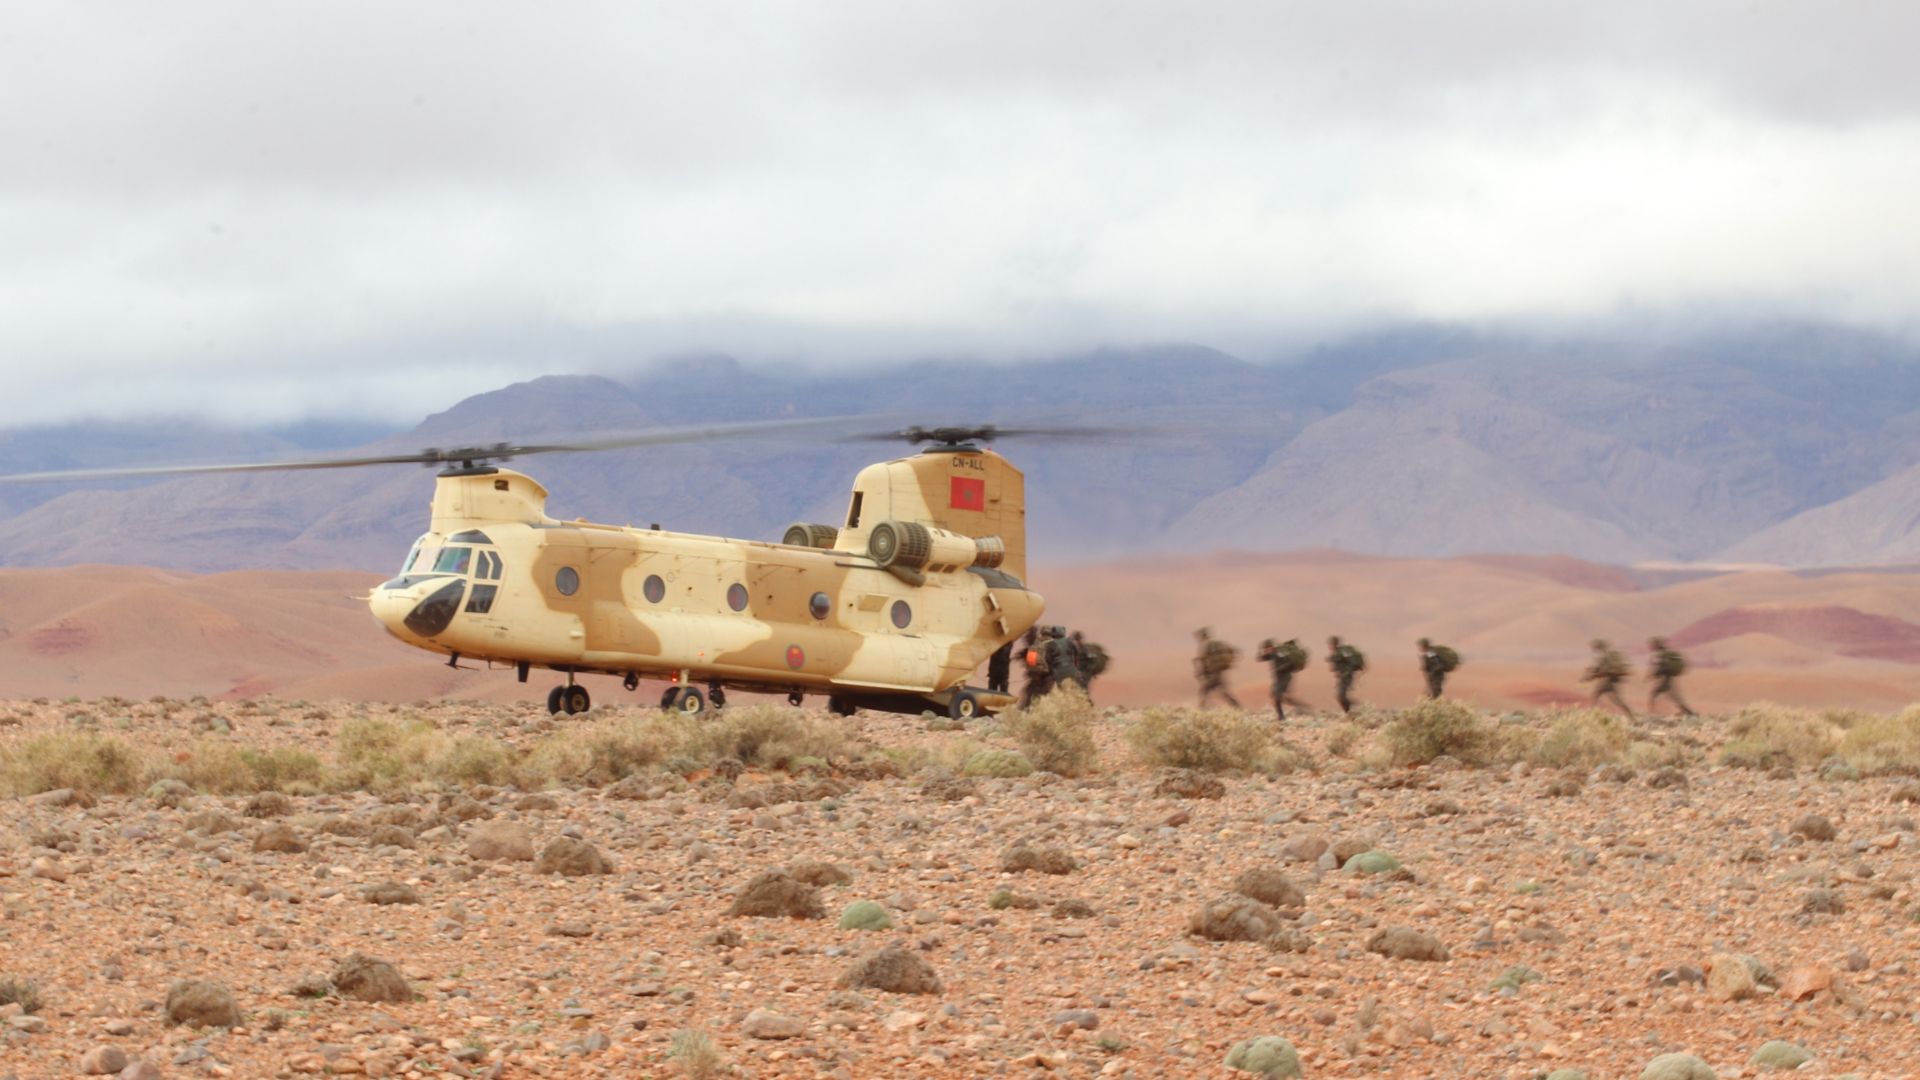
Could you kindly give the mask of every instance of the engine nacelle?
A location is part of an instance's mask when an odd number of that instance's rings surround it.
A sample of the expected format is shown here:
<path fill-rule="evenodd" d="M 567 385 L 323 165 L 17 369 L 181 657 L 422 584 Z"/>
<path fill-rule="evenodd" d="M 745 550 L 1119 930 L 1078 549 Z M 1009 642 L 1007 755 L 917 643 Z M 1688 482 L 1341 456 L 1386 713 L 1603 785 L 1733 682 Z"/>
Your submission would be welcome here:
<path fill-rule="evenodd" d="M 838 537 L 838 529 L 828 525 L 808 523 L 796 523 L 787 527 L 782 540 L 782 545 L 827 549 L 834 547 Z"/>
<path fill-rule="evenodd" d="M 879 566 L 892 570 L 947 572 L 974 566 L 989 568 L 999 566 L 1005 555 L 1005 544 L 997 537 L 975 538 L 913 522 L 883 521 L 872 527 L 868 539 L 868 553 Z"/>

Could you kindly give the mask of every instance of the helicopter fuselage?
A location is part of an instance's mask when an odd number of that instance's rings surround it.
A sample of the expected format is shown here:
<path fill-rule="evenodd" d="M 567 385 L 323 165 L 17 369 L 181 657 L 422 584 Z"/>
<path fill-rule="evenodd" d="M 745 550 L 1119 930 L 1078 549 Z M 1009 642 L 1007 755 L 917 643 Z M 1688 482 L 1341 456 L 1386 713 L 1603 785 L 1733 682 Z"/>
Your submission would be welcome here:
<path fill-rule="evenodd" d="M 1045 602 L 1009 572 L 989 565 L 934 564 L 925 572 L 886 567 L 865 551 L 860 505 L 892 507 L 884 465 L 863 474 L 840 547 L 814 547 L 552 519 L 544 513 L 546 490 L 530 477 L 512 470 L 484 466 L 450 470 L 438 477 L 430 529 L 409 553 L 400 575 L 373 590 L 369 606 L 392 635 L 413 646 L 474 661 L 559 671 L 707 684 L 789 694 L 826 693 L 854 700 L 943 695 L 962 685 L 983 662 L 1039 619 Z M 954 470 L 976 470 L 979 463 L 955 456 Z"/>

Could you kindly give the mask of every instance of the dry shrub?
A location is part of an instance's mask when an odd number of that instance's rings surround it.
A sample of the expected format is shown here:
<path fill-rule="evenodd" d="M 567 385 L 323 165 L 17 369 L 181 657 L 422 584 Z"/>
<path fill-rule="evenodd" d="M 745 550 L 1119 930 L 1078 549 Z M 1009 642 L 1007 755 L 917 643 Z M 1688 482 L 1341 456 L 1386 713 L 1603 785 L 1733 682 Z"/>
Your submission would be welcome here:
<path fill-rule="evenodd" d="M 502 784 L 513 776 L 515 755 L 508 747 L 496 741 L 473 735 L 450 736 L 427 720 L 415 718 L 401 723 L 370 717 L 359 717 L 345 721 L 338 736 L 336 762 L 329 784 L 338 788 L 361 788 L 374 791 L 390 791 L 425 783 Z"/>
<path fill-rule="evenodd" d="M 41 1007 L 42 1001 L 37 984 L 29 980 L 9 975 L 0 978 L 0 1005 L 18 1005 L 22 1012 L 30 1014 L 38 1011 Z"/>
<path fill-rule="evenodd" d="M 682 717 L 649 710 L 639 715 L 619 715 L 599 720 L 587 728 L 574 727 L 547 737 L 533 747 L 519 767 L 523 786 L 538 787 L 548 782 L 605 785 L 664 762 L 680 753 L 693 732 L 693 722 Z"/>
<path fill-rule="evenodd" d="M 319 790 L 324 778 L 324 766 L 316 755 L 303 749 L 287 746 L 262 749 L 236 746 L 231 743 L 202 739 L 177 756 L 173 762 L 158 769 L 155 776 L 180 780 L 198 791 L 215 794 L 248 794 L 264 791 L 310 793 Z"/>
<path fill-rule="evenodd" d="M 1393 764 L 1401 766 L 1423 764 L 1443 755 L 1471 764 L 1483 764 L 1492 758 L 1497 747 L 1498 737 L 1495 728 L 1475 710 L 1454 701 L 1439 699 L 1425 701 L 1401 712 L 1388 726 L 1385 733 Z"/>
<path fill-rule="evenodd" d="M 1650 771 L 1666 768 L 1684 768 L 1694 761 L 1684 747 L 1677 744 L 1636 739 L 1628 745 L 1623 763 L 1636 771 Z"/>
<path fill-rule="evenodd" d="M 772 769 L 786 769 L 800 758 L 812 758 L 827 761 L 846 758 L 852 738 L 842 720 L 776 705 L 756 705 L 726 710 L 716 719 L 705 721 L 696 728 L 688 752 L 707 762 L 731 757 L 750 766 Z"/>
<path fill-rule="evenodd" d="M 132 792 L 144 786 L 142 757 L 133 747 L 116 738 L 85 731 L 66 731 L 38 735 L 11 746 L 0 746 L 0 789 L 11 795 L 30 795 L 63 788 L 91 794 Z"/>
<path fill-rule="evenodd" d="M 1194 710 L 1183 707 L 1153 707 L 1143 710 L 1126 730 L 1126 739 L 1136 759 L 1151 767 L 1169 767 L 1210 771 L 1243 770 L 1259 772 L 1288 771 L 1300 763 L 1299 753 L 1275 741 L 1270 724 L 1264 716 L 1225 710 Z"/>
<path fill-rule="evenodd" d="M 1525 757 L 1530 763 L 1554 767 L 1574 767 L 1589 769 L 1599 765 L 1622 761 L 1631 742 L 1631 733 L 1624 719 L 1612 713 L 1583 707 L 1555 714 L 1547 731 Z"/>
<path fill-rule="evenodd" d="M 669 1056 L 678 1063 L 691 1080 L 703 1080 L 720 1075 L 725 1069 L 725 1060 L 714 1039 L 703 1031 L 684 1029 L 674 1033 L 670 1041 Z"/>
<path fill-rule="evenodd" d="M 1920 706 L 1911 706 L 1897 716 L 1874 716 L 1854 724 L 1840 740 L 1838 754 L 1864 773 L 1891 772 L 1905 772 L 1920 768 Z"/>
<path fill-rule="evenodd" d="M 1720 751 L 1719 759 L 1722 764 L 1757 769 L 1771 768 L 1782 764 L 1803 767 L 1814 766 L 1832 754 L 1838 741 L 1839 731 L 1820 716 L 1803 710 L 1790 709 L 1770 703 L 1759 703 L 1742 708 L 1729 723 L 1729 740 Z"/>
<path fill-rule="evenodd" d="M 1326 752 L 1336 757 L 1346 758 L 1365 736 L 1366 732 L 1356 724 L 1349 722 L 1342 722 L 1329 729 L 1325 739 Z"/>
<path fill-rule="evenodd" d="M 999 729 L 1015 740 L 1021 750 L 1036 768 L 1069 777 L 1078 777 L 1094 771 L 1098 765 L 1098 754 L 1093 735 L 1093 725 L 1098 713 L 1087 694 L 1077 685 L 1070 684 L 1056 689 L 1035 701 L 1026 709 L 1013 709 L 1002 715 Z"/>
<path fill-rule="evenodd" d="M 881 752 L 908 773 L 930 771 L 958 774 L 964 773 L 966 764 L 979 754 L 992 748 L 982 741 L 968 736 L 961 736 L 926 741 L 905 746 L 886 748 Z"/>

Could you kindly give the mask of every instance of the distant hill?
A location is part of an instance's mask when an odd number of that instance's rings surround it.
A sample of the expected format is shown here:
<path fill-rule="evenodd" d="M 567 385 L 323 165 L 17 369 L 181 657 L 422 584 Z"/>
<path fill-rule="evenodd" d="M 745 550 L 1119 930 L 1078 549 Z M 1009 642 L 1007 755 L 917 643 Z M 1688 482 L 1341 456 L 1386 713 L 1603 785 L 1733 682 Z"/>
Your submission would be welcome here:
<path fill-rule="evenodd" d="M 1198 346 L 1106 351 L 1007 366 L 949 358 L 830 372 L 753 368 L 722 356 L 687 357 L 623 377 L 554 376 L 489 391 L 357 450 L 399 450 L 701 422 L 875 413 L 887 423 L 1077 421 L 1142 431 L 1138 436 L 1070 443 L 1008 443 L 1001 448 L 1027 471 L 1032 548 L 1042 562 L 1161 552 L 1330 548 L 1381 555 L 1565 554 L 1602 562 L 1727 559 L 1819 565 L 1908 560 L 1920 552 L 1920 352 L 1904 343 L 1836 328 L 1793 325 L 1669 341 L 1631 338 L 1543 343 L 1416 326 L 1331 343 L 1292 363 L 1255 364 Z M 20 566 L 105 562 L 215 570 L 243 567 L 389 569 L 424 526 L 431 474 L 402 467 L 354 472 L 211 477 L 53 489 L 0 486 L 0 564 Z M 881 444 L 786 437 L 523 461 L 552 490 L 554 515 L 771 538 L 792 520 L 838 521 L 855 470 L 895 451 Z M 8 471 L 111 463 L 273 458 L 311 453 L 329 432 L 232 431 L 148 423 L 0 433 L 0 467 Z"/>

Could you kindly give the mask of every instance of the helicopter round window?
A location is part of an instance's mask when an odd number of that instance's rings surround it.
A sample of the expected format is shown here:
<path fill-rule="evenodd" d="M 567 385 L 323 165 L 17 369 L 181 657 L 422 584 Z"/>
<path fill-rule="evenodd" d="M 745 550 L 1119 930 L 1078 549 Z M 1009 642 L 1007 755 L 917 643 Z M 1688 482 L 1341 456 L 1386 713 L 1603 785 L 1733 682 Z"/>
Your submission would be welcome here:
<path fill-rule="evenodd" d="M 665 583 L 659 575 L 648 575 L 643 584 L 643 594 L 648 602 L 656 604 L 661 603 L 664 599 L 666 590 Z"/>
<path fill-rule="evenodd" d="M 905 629 L 912 623 L 912 610 L 909 604 L 903 600 L 896 600 L 891 609 L 891 620 L 897 628 Z"/>
<path fill-rule="evenodd" d="M 570 596 L 576 593 L 580 584 L 579 573 L 573 567 L 561 567 L 556 574 L 555 581 L 556 589 L 563 595 Z"/>
<path fill-rule="evenodd" d="M 817 592 L 810 597 L 809 610 L 812 617 L 817 620 L 825 620 L 831 611 L 831 600 L 825 592 Z"/>
<path fill-rule="evenodd" d="M 745 610 L 748 604 L 749 598 L 748 590 L 743 584 L 735 583 L 728 588 L 727 599 L 730 608 L 737 612 Z"/>

